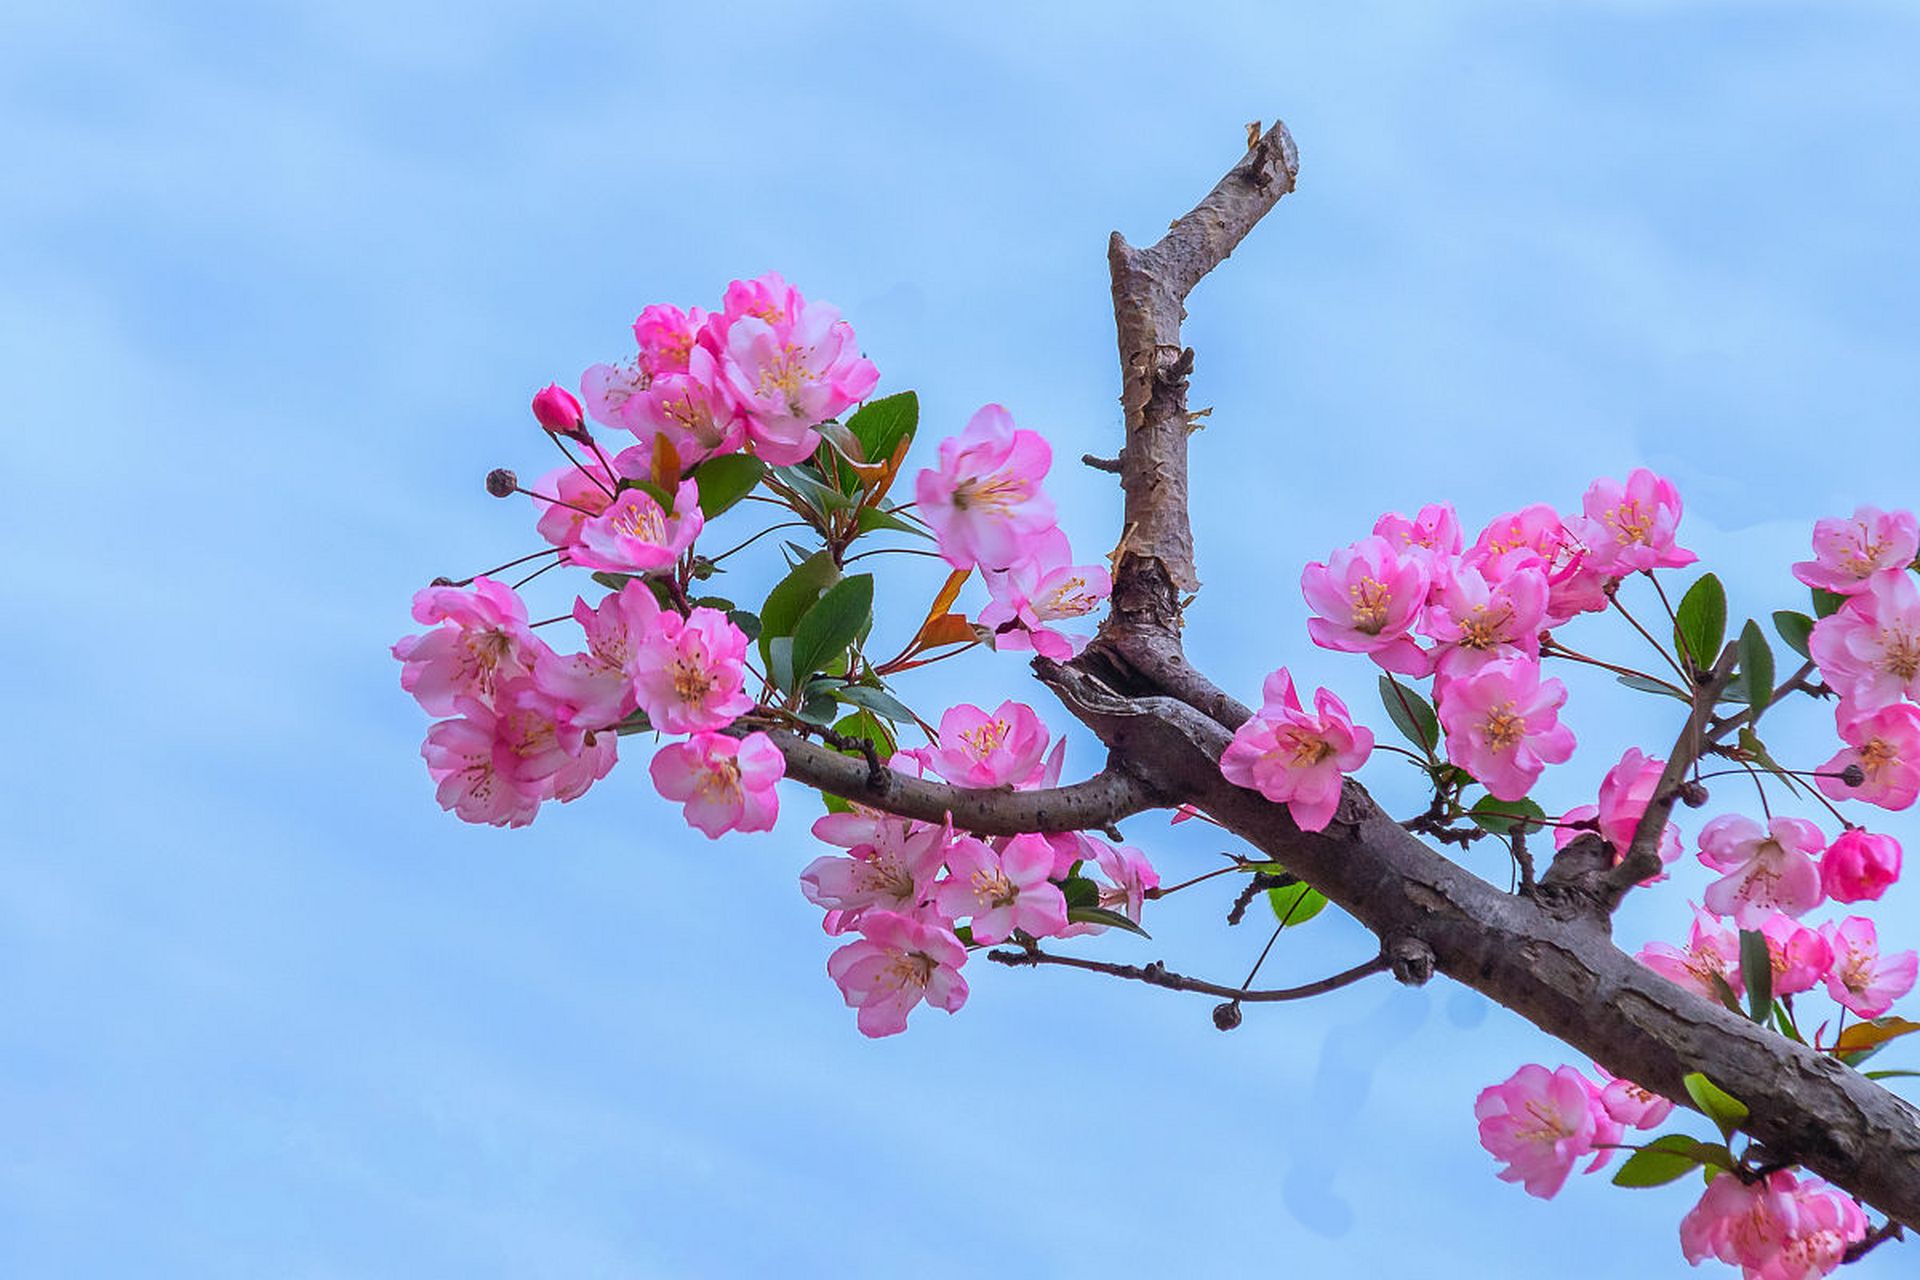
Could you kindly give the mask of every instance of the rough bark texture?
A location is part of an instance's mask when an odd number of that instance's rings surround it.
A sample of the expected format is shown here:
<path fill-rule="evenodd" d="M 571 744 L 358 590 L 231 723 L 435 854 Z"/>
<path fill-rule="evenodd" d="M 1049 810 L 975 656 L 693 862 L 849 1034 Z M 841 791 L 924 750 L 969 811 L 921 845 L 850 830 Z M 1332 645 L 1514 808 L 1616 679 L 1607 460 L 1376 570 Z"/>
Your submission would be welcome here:
<path fill-rule="evenodd" d="M 1186 296 L 1293 186 L 1299 165 L 1291 138 L 1279 123 L 1261 134 L 1209 195 L 1152 247 L 1137 250 L 1116 233 L 1109 248 L 1127 435 L 1117 463 L 1126 501 L 1110 613 L 1087 652 L 1067 666 L 1036 658 L 1035 672 L 1112 752 L 1108 769 L 1087 783 L 1036 793 L 982 793 L 904 778 L 875 785 L 865 764 L 795 738 L 781 738 L 793 776 L 879 808 L 994 833 L 1099 827 L 1151 805 L 1193 804 L 1316 888 L 1379 935 L 1386 953 L 1431 954 L 1437 970 L 1485 994 L 1619 1074 L 1681 1101 L 1685 1073 L 1701 1071 L 1752 1109 L 1746 1129 L 1776 1161 L 1800 1163 L 1907 1226 L 1920 1230 L 1920 1111 L 1864 1077 L 1659 977 L 1612 944 L 1607 907 L 1592 893 L 1566 891 L 1580 853 L 1551 869 L 1532 896 L 1506 893 L 1455 864 L 1383 813 L 1358 783 L 1349 780 L 1337 817 L 1323 833 L 1300 832 L 1284 808 L 1225 781 L 1217 759 L 1249 711 L 1186 662 L 1180 640 L 1182 597 L 1199 587 L 1188 515 L 1186 385 L 1195 357 L 1179 338 Z"/>

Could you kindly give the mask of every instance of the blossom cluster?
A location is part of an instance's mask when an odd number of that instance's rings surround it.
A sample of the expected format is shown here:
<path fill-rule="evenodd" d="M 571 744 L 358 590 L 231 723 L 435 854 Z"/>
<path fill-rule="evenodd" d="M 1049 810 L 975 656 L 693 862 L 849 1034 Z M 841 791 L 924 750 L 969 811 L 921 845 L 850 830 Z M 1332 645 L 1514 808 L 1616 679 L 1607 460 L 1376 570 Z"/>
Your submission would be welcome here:
<path fill-rule="evenodd" d="M 814 823 L 814 836 L 847 852 L 818 858 L 801 873 L 803 893 L 824 911 L 826 933 L 861 935 L 832 954 L 828 967 L 864 1034 L 875 1038 L 904 1031 L 909 1013 L 923 1001 L 951 1013 L 965 1002 L 969 988 L 960 973 L 970 945 L 990 945 L 1021 935 L 1034 939 L 1101 932 L 1100 913 L 1138 924 L 1147 892 L 1158 887 L 1158 875 L 1143 852 L 1076 832 L 985 838 L 944 823 L 924 823 L 851 806 Z M 1065 739 L 1048 751 L 1049 733 L 1030 707 L 1009 700 L 990 712 L 965 703 L 944 713 L 935 746 L 896 751 L 888 766 L 916 777 L 930 775 L 963 787 L 1025 790 L 1056 785 L 1063 765 Z M 1092 913 L 1071 912 L 1068 895 L 1083 890 Z"/>

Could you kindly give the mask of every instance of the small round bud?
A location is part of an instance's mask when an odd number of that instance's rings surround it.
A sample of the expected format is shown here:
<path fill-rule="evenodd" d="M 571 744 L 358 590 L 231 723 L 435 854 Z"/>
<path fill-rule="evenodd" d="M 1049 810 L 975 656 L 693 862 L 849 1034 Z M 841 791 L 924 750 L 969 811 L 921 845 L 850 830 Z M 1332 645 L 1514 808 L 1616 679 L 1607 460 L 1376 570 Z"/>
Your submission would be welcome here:
<path fill-rule="evenodd" d="M 1849 788 L 1856 788 L 1862 786 L 1866 780 L 1866 775 L 1862 766 L 1858 762 L 1847 765 L 1841 772 L 1840 778 Z"/>
<path fill-rule="evenodd" d="M 517 475 L 512 471 L 504 468 L 496 468 L 487 474 L 485 484 L 488 493 L 497 498 L 506 498 L 512 496 L 518 489 Z"/>
<path fill-rule="evenodd" d="M 453 580 L 443 575 L 435 577 L 428 586 L 436 588 L 445 587 L 450 587 L 454 585 Z"/>
<path fill-rule="evenodd" d="M 1678 796 L 1688 807 L 1698 809 L 1705 805 L 1709 797 L 1707 789 L 1697 781 L 1688 781 L 1682 783 L 1678 791 Z"/>
<path fill-rule="evenodd" d="M 543 428 L 553 434 L 581 438 L 585 435 L 583 411 L 579 402 L 572 394 L 554 383 L 533 396 L 532 410 L 536 419 Z"/>
<path fill-rule="evenodd" d="M 1233 1030 L 1240 1026 L 1242 1021 L 1242 1011 L 1238 1001 L 1227 1001 L 1215 1006 L 1212 1012 L 1212 1019 L 1217 1029 L 1224 1032 Z"/>

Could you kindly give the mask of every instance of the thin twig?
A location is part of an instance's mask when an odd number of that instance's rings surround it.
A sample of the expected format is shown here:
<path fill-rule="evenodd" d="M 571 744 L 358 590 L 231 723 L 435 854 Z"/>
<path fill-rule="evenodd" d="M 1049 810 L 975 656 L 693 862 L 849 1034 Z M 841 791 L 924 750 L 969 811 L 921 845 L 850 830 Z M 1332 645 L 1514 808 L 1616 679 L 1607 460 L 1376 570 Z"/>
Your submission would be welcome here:
<path fill-rule="evenodd" d="M 1090 960 L 1029 949 L 1018 951 L 990 951 L 987 959 L 1011 967 L 1053 965 L 1080 969 L 1178 991 L 1193 992 L 1241 1002 L 1279 1002 L 1305 999 L 1331 992 L 1388 969 L 1389 963 L 1384 956 L 1378 956 L 1326 979 L 1290 988 L 1253 990 L 1231 987 L 1181 975 L 1156 962 L 1143 967 Z"/>

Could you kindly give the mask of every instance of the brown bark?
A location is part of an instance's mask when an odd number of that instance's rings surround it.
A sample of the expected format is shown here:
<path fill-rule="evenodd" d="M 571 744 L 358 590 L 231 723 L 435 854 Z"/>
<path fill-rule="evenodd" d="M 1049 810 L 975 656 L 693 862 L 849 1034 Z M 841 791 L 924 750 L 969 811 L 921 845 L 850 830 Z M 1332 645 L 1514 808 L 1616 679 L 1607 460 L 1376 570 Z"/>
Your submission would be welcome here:
<path fill-rule="evenodd" d="M 1261 134 L 1209 195 L 1153 246 L 1138 250 L 1115 233 L 1109 248 L 1127 435 L 1117 463 L 1126 503 L 1109 614 L 1089 651 L 1067 666 L 1036 659 L 1035 672 L 1111 750 L 1109 769 L 1087 783 L 1040 793 L 976 793 L 903 778 L 873 788 L 863 763 L 791 737 L 779 738 L 793 776 L 879 808 L 995 833 L 1098 827 L 1148 806 L 1193 803 L 1374 930 L 1387 952 L 1431 953 L 1437 970 L 1492 998 L 1616 1073 L 1684 1102 L 1683 1075 L 1701 1071 L 1752 1110 L 1745 1128 L 1774 1161 L 1800 1163 L 1907 1226 L 1920 1229 L 1920 1111 L 1854 1071 L 1664 980 L 1613 945 L 1608 911 L 1626 884 L 1596 894 L 1587 883 L 1605 872 L 1558 860 L 1533 895 L 1509 894 L 1462 869 L 1382 812 L 1359 783 L 1349 780 L 1336 820 L 1322 833 L 1301 832 L 1283 807 L 1226 782 L 1218 756 L 1249 711 L 1186 662 L 1180 642 L 1181 596 L 1199 588 L 1188 511 L 1186 386 L 1195 357 L 1179 338 L 1186 296 L 1293 186 L 1299 162 L 1287 130 L 1278 124 Z"/>

